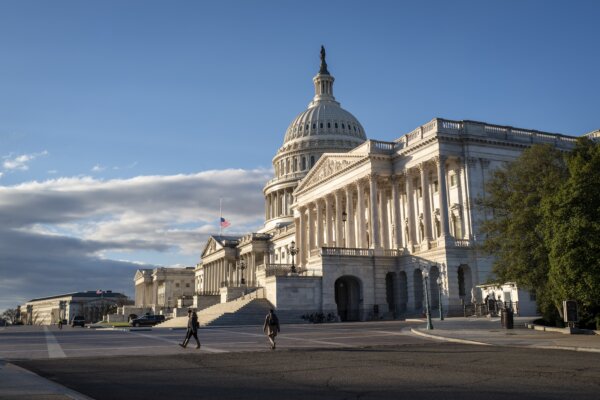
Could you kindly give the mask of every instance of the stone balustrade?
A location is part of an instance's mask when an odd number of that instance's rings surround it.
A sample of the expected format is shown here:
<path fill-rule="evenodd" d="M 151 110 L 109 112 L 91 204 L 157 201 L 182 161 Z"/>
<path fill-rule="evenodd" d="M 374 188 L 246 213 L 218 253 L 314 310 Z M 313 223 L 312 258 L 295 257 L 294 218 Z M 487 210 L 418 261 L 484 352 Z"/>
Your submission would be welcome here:
<path fill-rule="evenodd" d="M 560 148 L 572 148 L 578 138 L 559 134 L 510 127 L 483 123 L 475 121 L 456 121 L 437 118 L 417 128 L 396 140 L 395 139 L 396 148 L 405 148 L 433 135 L 442 133 L 447 134 L 465 136 L 483 136 L 492 139 L 499 139 L 507 141 L 531 144 L 536 143 L 550 143 Z"/>

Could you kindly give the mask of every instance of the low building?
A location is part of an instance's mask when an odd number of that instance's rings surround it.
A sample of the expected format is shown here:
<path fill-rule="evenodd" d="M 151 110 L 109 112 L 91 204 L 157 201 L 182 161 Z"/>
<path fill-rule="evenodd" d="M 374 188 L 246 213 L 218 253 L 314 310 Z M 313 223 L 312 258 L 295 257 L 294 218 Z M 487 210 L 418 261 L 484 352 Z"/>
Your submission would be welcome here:
<path fill-rule="evenodd" d="M 21 305 L 21 321 L 27 325 L 51 325 L 56 323 L 60 320 L 65 320 L 70 321 L 76 316 L 83 316 L 88 323 L 102 320 L 104 315 L 129 302 L 128 297 L 120 293 L 114 293 L 111 291 L 85 291 L 58 295 L 33 299 L 26 303 L 24 307 Z"/>
<path fill-rule="evenodd" d="M 135 306 L 128 310 L 138 315 L 142 313 L 149 312 L 157 314 L 168 314 L 172 313 L 174 309 L 185 307 L 191 305 L 194 293 L 194 284 L 195 280 L 194 267 L 174 268 L 161 267 L 154 269 L 141 269 L 137 271 L 134 278 L 135 286 Z"/>
<path fill-rule="evenodd" d="M 517 283 L 513 282 L 508 282 L 503 284 L 494 283 L 479 285 L 477 286 L 480 291 L 482 301 L 491 300 L 502 302 L 504 306 L 512 309 L 514 313 L 520 316 L 534 316 L 538 315 L 535 294 L 524 289 L 518 287 Z"/>

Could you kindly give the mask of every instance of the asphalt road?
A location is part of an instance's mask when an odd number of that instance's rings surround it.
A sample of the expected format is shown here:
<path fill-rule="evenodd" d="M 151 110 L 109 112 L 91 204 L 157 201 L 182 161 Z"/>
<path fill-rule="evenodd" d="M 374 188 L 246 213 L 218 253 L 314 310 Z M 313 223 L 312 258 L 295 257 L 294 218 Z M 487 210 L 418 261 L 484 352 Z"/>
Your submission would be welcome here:
<path fill-rule="evenodd" d="M 390 322 L 283 326 L 276 351 L 270 351 L 259 327 L 209 328 L 199 330 L 203 349 L 181 349 L 178 345 L 185 331 L 154 330 L 141 332 L 99 331 L 78 328 L 50 329 L 31 327 L 0 330 L 0 358 L 8 359 L 23 367 L 97 400 L 108 399 L 254 399 L 269 397 L 284 399 L 445 399 L 505 400 L 509 398 L 528 399 L 598 399 L 600 395 L 600 366 L 598 354 L 550 350 L 465 345 L 427 341 L 409 334 L 408 330 L 414 323 L 391 321 Z"/>
<path fill-rule="evenodd" d="M 571 352 L 556 350 L 538 350 L 473 346 L 444 343 L 426 343 L 370 347 L 311 349 L 281 349 L 270 351 L 214 354 L 189 352 L 189 354 L 136 357 L 81 358 L 21 361 L 17 364 L 95 399 L 261 399 L 270 398 L 298 400 L 317 399 L 451 399 L 504 400 L 512 398 L 523 399 L 598 399 L 600 391 L 600 368 L 597 354 Z"/>

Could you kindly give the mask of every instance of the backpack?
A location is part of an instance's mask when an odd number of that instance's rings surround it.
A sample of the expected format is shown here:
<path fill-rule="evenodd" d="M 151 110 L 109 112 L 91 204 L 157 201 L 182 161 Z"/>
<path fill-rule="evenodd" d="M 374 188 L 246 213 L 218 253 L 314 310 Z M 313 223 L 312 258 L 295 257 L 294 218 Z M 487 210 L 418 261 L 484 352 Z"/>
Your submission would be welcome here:
<path fill-rule="evenodd" d="M 270 316 L 269 323 L 270 326 L 274 326 L 278 325 L 278 320 L 277 316 L 273 314 L 273 315 Z"/>

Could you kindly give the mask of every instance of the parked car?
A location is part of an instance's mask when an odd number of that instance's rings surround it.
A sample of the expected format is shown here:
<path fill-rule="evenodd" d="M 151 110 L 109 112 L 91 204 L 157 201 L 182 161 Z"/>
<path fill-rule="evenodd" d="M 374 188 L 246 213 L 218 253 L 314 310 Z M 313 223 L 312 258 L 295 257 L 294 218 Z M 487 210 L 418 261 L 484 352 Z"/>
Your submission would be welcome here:
<path fill-rule="evenodd" d="M 165 321 L 165 316 L 163 315 L 144 315 L 144 316 L 137 318 L 131 320 L 129 324 L 129 325 L 134 327 L 145 326 L 153 326 L 157 324 Z"/>
<path fill-rule="evenodd" d="M 75 316 L 71 321 L 71 327 L 79 326 L 84 327 L 85 325 L 85 318 L 82 316 Z"/>

